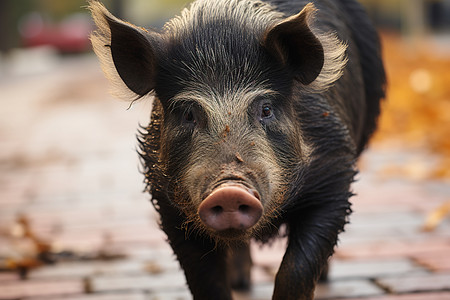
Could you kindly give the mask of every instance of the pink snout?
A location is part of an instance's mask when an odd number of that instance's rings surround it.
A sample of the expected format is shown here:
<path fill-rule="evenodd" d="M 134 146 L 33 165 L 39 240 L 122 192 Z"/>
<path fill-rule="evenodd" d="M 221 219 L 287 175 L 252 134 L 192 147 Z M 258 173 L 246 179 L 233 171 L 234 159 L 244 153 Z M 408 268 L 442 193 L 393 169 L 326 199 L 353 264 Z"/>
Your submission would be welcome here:
<path fill-rule="evenodd" d="M 236 186 L 230 185 L 217 188 L 203 200 L 198 209 L 198 214 L 205 225 L 214 230 L 219 231 L 223 231 L 229 229 L 247 230 L 256 224 L 262 215 L 263 211 L 263 207 L 260 201 L 257 197 L 259 197 L 257 193 L 240 186 Z"/>

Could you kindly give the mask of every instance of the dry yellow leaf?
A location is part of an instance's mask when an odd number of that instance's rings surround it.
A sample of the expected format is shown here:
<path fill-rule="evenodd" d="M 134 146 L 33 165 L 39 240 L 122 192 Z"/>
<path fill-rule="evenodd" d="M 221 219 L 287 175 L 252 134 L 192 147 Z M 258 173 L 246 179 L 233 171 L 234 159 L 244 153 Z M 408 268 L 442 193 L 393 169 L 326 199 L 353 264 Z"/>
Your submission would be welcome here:
<path fill-rule="evenodd" d="M 423 226 L 423 231 L 432 231 L 436 229 L 436 228 L 442 221 L 446 216 L 450 214 L 450 200 L 442 205 L 437 209 L 428 215 L 428 216 Z"/>

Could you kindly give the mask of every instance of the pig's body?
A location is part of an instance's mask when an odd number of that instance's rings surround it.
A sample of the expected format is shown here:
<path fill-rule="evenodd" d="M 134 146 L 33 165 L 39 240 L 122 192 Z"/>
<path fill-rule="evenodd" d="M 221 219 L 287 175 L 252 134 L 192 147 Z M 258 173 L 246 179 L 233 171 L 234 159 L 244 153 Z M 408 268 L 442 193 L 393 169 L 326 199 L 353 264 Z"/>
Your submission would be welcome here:
<path fill-rule="evenodd" d="M 106 74 L 121 87 L 138 97 L 155 92 L 151 122 L 142 134 L 140 141 L 146 179 L 154 204 L 161 216 L 161 225 L 186 275 L 187 281 L 195 299 L 231 299 L 230 287 L 248 288 L 251 262 L 248 247 L 251 237 L 264 242 L 276 236 L 281 225 L 287 224 L 289 243 L 275 282 L 274 299 L 312 299 L 315 284 L 325 267 L 350 212 L 350 185 L 355 174 L 355 161 L 373 132 L 379 112 L 379 101 L 384 95 L 385 80 L 377 36 L 360 6 L 354 1 L 314 1 L 314 6 L 305 1 L 222 1 L 202 0 L 196 2 L 178 17 L 168 22 L 162 32 L 148 31 L 113 18 L 99 3 L 91 2 L 91 9 L 99 29 L 92 37 L 95 50 L 101 59 Z"/>

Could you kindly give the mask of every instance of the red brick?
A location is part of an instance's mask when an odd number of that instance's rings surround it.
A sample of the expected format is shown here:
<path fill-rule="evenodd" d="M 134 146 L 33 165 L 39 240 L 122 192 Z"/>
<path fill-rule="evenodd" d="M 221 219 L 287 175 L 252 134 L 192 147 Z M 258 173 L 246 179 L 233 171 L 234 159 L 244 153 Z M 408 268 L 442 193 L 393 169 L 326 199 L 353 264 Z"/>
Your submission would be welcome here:
<path fill-rule="evenodd" d="M 145 262 L 134 260 L 117 260 L 113 261 L 102 261 L 80 262 L 73 262 L 61 263 L 51 266 L 44 266 L 36 269 L 30 272 L 29 278 L 34 279 L 66 278 L 81 278 L 93 275 L 97 275 L 101 274 L 110 275 L 133 274 L 141 274 L 145 273 Z"/>
<path fill-rule="evenodd" d="M 354 245 L 348 246 L 342 245 L 337 248 L 336 255 L 338 257 L 346 259 L 364 259 L 394 257 L 410 257 L 416 255 L 425 253 L 444 252 L 450 253 L 450 239 L 434 238 L 427 239 L 406 241 L 401 240 L 397 241 L 382 242 L 376 243 L 367 243 L 360 245 Z"/>
<path fill-rule="evenodd" d="M 1 272 L 0 275 L 0 283 L 3 282 L 8 281 L 19 280 L 19 277 L 17 273 L 9 272 Z"/>
<path fill-rule="evenodd" d="M 144 293 L 136 292 L 125 292 L 123 293 L 115 293 L 93 294 L 87 294 L 68 296 L 64 296 L 63 300 L 147 300 L 148 296 Z M 60 298 L 37 297 L 27 298 L 27 300 L 59 300 Z"/>
<path fill-rule="evenodd" d="M 164 239 L 157 244 L 151 243 L 141 243 L 143 244 L 131 243 L 119 244 L 120 248 L 127 257 L 139 260 L 152 261 L 154 260 L 163 261 L 169 260 L 176 261 L 175 255 L 173 253 L 172 249 L 168 243 Z"/>
<path fill-rule="evenodd" d="M 16 168 L 8 168 L 2 167 L 3 170 L 9 171 L 0 173 L 0 184 L 2 195 L 14 195 L 21 196 L 15 199 L 17 200 L 23 200 L 22 197 L 27 198 L 29 186 L 33 179 L 33 175 L 28 172 L 24 172 Z M 7 156 L 8 163 L 16 163 L 10 161 L 16 159 L 16 156 L 11 154 L 8 158 Z M 3 198 L 2 196 L 2 205 L 8 202 L 8 198 L 12 200 L 11 198 L 7 197 Z M 15 204 L 22 204 L 20 201 Z"/>
<path fill-rule="evenodd" d="M 152 293 L 149 294 L 148 300 L 192 300 L 192 296 L 190 292 L 186 289 L 185 290 L 173 291 L 167 291 Z"/>
<path fill-rule="evenodd" d="M 0 282 L 0 299 L 12 299 L 35 296 L 43 296 L 47 297 L 59 295 L 75 294 L 79 294 L 84 292 L 84 285 L 81 279 L 79 280 L 63 280 L 41 281 L 36 280 L 24 281 L 12 281 Z"/>
<path fill-rule="evenodd" d="M 450 255 L 448 250 L 441 251 L 437 251 L 417 254 L 411 257 L 418 263 L 424 266 L 433 271 L 438 272 L 450 272 Z"/>
<path fill-rule="evenodd" d="M 140 224 L 125 226 L 115 226 L 115 228 L 107 229 L 111 234 L 112 240 L 116 242 L 128 242 L 139 241 L 148 242 L 163 241 L 165 238 L 165 234 L 158 228 L 148 222 L 144 222 Z"/>
<path fill-rule="evenodd" d="M 315 294 L 315 299 L 319 300 L 322 299 L 329 299 L 347 297 L 356 297 L 383 295 L 384 291 L 369 280 L 347 280 L 343 281 L 337 280 L 335 281 L 330 281 L 324 284 L 319 284 L 316 289 Z"/>
<path fill-rule="evenodd" d="M 73 234 L 63 234 L 55 237 L 51 240 L 54 247 L 58 250 L 69 250 L 77 252 L 93 252 L 99 250 L 104 243 L 104 239 L 100 232 L 96 232 L 86 231 L 85 233 Z"/>
<path fill-rule="evenodd" d="M 176 272 L 164 272 L 159 274 L 153 275 L 125 276 L 127 275 L 113 276 L 95 276 L 90 279 L 91 290 L 94 292 L 123 291 L 128 290 L 143 290 L 155 292 L 157 291 L 186 289 L 185 277 L 182 271 Z"/>
<path fill-rule="evenodd" d="M 268 300 L 272 299 L 272 295 L 273 293 L 274 287 L 273 283 L 269 283 L 265 284 L 261 284 L 254 286 L 253 286 L 251 290 L 247 292 L 243 292 L 233 291 L 233 299 L 236 300 Z"/>
<path fill-rule="evenodd" d="M 329 277 L 334 280 L 336 279 L 353 278 L 375 278 L 383 276 L 388 276 L 404 274 L 420 273 L 424 273 L 426 270 L 417 265 L 411 260 L 402 258 L 396 259 L 384 259 L 350 260 L 344 260 L 332 259 L 330 267 Z"/>
<path fill-rule="evenodd" d="M 23 206 L 29 204 L 29 198 L 26 192 L 26 186 L 23 190 L 23 188 L 17 188 L 17 189 L 10 187 L 5 187 L 1 185 L 0 184 L 0 188 L 2 188 L 1 195 L 1 202 L 0 206 L 2 207 L 2 211 L 1 214 L 4 215 L 8 210 L 10 211 L 14 211 L 18 207 Z"/>
<path fill-rule="evenodd" d="M 119 236 L 129 236 L 130 232 L 143 231 L 141 236 L 149 238 L 153 235 L 148 235 L 149 232 L 160 231 L 157 227 L 156 222 L 150 219 L 151 211 L 150 207 L 145 211 L 141 207 L 137 207 L 132 210 L 124 210 L 123 215 L 119 212 L 114 213 L 114 206 L 102 205 L 104 206 L 91 207 L 77 206 L 71 205 L 71 207 L 76 207 L 75 212 L 73 208 L 68 211 L 69 206 L 56 209 L 54 206 L 41 206 L 32 208 L 28 207 L 28 212 L 26 215 L 30 222 L 33 231 L 40 235 L 44 235 L 53 238 L 59 234 L 75 234 L 79 233 L 83 234 L 108 231 Z"/>
<path fill-rule="evenodd" d="M 399 277 L 390 277 L 378 279 L 377 283 L 381 286 L 394 293 L 409 293 L 418 292 L 439 291 L 450 290 L 450 273 L 441 273 L 439 274 L 433 274 L 411 275 L 410 276 L 406 275 Z"/>
<path fill-rule="evenodd" d="M 421 293 L 405 294 L 389 295 L 385 295 L 380 297 L 358 298 L 351 298 L 339 299 L 342 300 L 450 300 L 450 292 L 436 292 L 432 293 Z"/>
<path fill-rule="evenodd" d="M 421 185 L 417 184 L 413 181 L 380 180 L 380 178 L 373 178 L 374 172 L 362 171 L 360 177 L 362 179 L 355 183 L 353 187 L 356 194 L 351 200 L 353 204 L 352 209 L 356 212 L 362 212 L 405 211 L 428 212 L 439 206 L 446 198 L 446 196 L 431 193 Z M 376 185 L 376 192 L 373 191 Z M 378 153 L 374 152 L 375 156 Z"/>

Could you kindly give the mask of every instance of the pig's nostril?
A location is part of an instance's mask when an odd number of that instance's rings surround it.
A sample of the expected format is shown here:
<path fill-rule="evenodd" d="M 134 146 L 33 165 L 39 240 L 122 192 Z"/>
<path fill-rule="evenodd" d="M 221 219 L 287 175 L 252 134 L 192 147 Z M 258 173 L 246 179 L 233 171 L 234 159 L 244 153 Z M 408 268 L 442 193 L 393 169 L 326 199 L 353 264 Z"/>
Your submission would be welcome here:
<path fill-rule="evenodd" d="M 247 190 L 252 194 L 253 194 L 253 196 L 257 199 L 261 201 L 261 198 L 259 194 L 256 190 L 252 189 Z"/>
<path fill-rule="evenodd" d="M 223 211 L 223 207 L 219 206 L 215 206 L 211 208 L 211 211 L 216 215 L 221 214 Z"/>
<path fill-rule="evenodd" d="M 249 212 L 250 208 L 248 205 L 240 205 L 239 208 L 238 208 L 241 213 L 246 214 Z"/>

